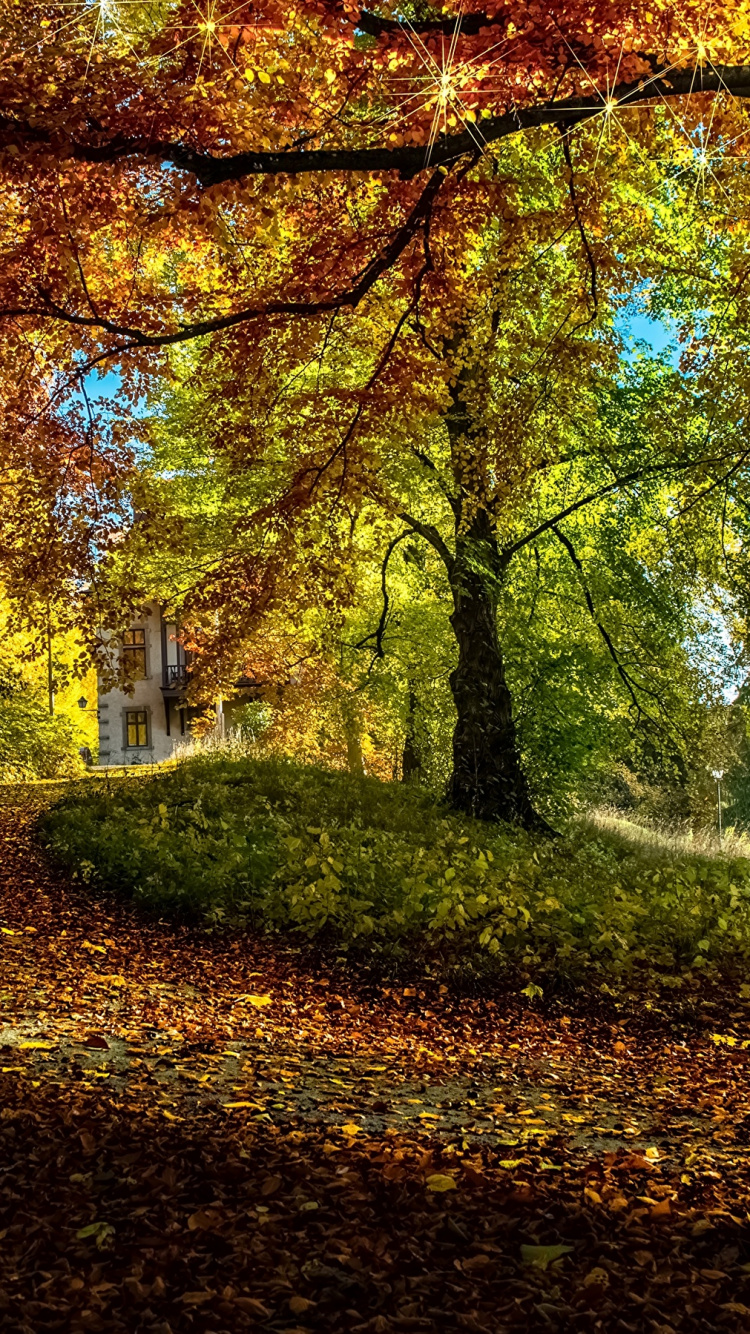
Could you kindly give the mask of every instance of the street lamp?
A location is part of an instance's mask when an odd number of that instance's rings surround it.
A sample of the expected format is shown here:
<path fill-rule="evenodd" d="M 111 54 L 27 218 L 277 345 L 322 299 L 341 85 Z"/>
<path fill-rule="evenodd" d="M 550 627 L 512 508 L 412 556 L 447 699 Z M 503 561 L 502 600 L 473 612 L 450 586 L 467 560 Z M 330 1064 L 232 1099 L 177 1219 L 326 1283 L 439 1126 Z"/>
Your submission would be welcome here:
<path fill-rule="evenodd" d="M 721 781 L 724 775 L 724 771 L 719 769 L 717 770 L 711 770 L 712 775 L 717 785 L 718 826 L 719 841 L 720 845 L 722 841 L 722 817 L 721 794 Z"/>

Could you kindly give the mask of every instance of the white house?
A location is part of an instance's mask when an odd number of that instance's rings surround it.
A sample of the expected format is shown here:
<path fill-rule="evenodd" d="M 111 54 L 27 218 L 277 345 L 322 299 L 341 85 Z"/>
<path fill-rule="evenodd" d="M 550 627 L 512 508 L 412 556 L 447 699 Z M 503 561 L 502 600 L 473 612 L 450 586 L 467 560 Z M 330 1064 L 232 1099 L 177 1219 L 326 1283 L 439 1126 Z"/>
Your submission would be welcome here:
<path fill-rule="evenodd" d="M 99 733 L 99 766 L 151 764 L 169 759 L 189 739 L 192 719 L 203 711 L 187 704 L 187 690 L 190 667 L 190 656 L 179 641 L 179 627 L 175 621 L 165 619 L 158 602 L 150 602 L 121 637 L 109 639 L 107 648 L 113 656 L 111 664 L 131 685 L 130 692 L 111 685 L 101 674 L 98 679 L 97 706 Z M 216 731 L 220 735 L 237 723 L 235 710 L 248 700 L 257 700 L 262 697 L 262 684 L 252 677 L 244 676 L 234 683 L 232 699 L 216 703 Z"/>
<path fill-rule="evenodd" d="M 150 603 L 140 618 L 135 620 L 117 643 L 120 667 L 132 687 L 132 693 L 106 684 L 100 676 L 98 685 L 99 765 L 109 766 L 159 762 L 168 759 L 189 736 L 192 711 L 186 704 L 188 658 L 177 637 L 178 629 L 176 622 L 164 620 L 158 603 Z M 216 713 L 219 726 L 223 723 L 220 704 Z"/>

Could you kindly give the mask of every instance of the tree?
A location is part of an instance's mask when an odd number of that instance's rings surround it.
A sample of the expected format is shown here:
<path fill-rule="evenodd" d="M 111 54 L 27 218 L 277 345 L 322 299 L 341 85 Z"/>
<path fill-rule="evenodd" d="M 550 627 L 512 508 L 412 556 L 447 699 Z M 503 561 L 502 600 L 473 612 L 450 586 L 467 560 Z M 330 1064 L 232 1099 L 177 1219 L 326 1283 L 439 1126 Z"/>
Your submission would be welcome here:
<path fill-rule="evenodd" d="M 81 647 L 72 636 L 51 622 L 41 640 L 24 630 L 7 598 L 0 593 L 0 774 L 4 781 L 69 776 L 82 771 L 78 750 L 84 745 L 95 751 L 97 743 L 95 696 L 96 682 L 92 672 L 81 677 Z M 82 711 L 78 702 L 82 697 L 86 706 Z"/>
<path fill-rule="evenodd" d="M 718 7 L 700 41 L 691 35 L 694 6 L 681 9 L 594 3 L 503 8 L 487 16 L 472 6 L 447 19 L 420 5 L 392 16 L 326 6 L 235 10 L 226 21 L 185 5 L 82 7 L 67 27 L 52 4 L 9 8 L 1 35 L 10 75 L 1 86 L 5 207 L 14 224 L 0 287 L 5 362 L 20 369 L 6 386 L 5 454 L 41 494 L 35 532 L 6 542 L 9 586 L 19 587 L 42 568 L 46 579 L 94 567 L 121 524 L 119 490 L 130 467 L 126 428 L 112 433 L 86 402 L 87 375 L 93 366 L 118 365 L 123 395 L 136 402 L 147 380 L 168 370 L 165 349 L 195 338 L 216 338 L 216 355 L 244 377 L 269 382 L 268 354 L 298 369 L 336 339 L 354 347 L 354 366 L 312 432 L 320 448 L 287 454 L 288 486 L 275 488 L 255 518 L 275 525 L 274 578 L 292 587 L 278 534 L 314 530 L 320 506 L 356 508 L 369 482 L 370 439 L 385 406 L 409 397 L 414 424 L 442 415 L 451 436 L 452 463 L 442 480 L 460 513 L 452 550 L 436 524 L 405 509 L 411 530 L 445 545 L 464 660 L 495 683 L 482 700 L 460 662 L 454 684 L 459 713 L 454 800 L 479 812 L 532 821 L 493 622 L 506 562 L 522 548 L 499 535 L 496 477 L 485 486 L 492 404 L 502 400 L 509 423 L 500 473 L 505 509 L 526 501 L 544 451 L 514 417 L 512 379 L 498 397 L 494 321 L 507 292 L 542 245 L 563 246 L 569 312 L 540 362 L 552 377 L 600 352 L 599 337 L 624 247 L 630 277 L 653 274 L 657 237 L 638 221 L 645 204 L 628 198 L 634 145 L 658 171 L 701 178 L 724 167 L 745 130 L 738 101 L 750 88 L 745 62 L 750 32 L 744 7 Z M 229 563 L 205 585 L 204 616 L 237 600 Z M 58 447 L 44 446 L 46 423 L 73 385 L 84 399 L 57 417 Z M 637 243 L 625 246 L 611 210 L 622 207 Z M 266 562 L 251 603 L 258 608 L 270 588 Z M 75 521 L 60 522 L 61 494 Z M 544 343 L 532 333 L 525 347 L 530 355 Z M 549 213 L 536 206 L 537 189 L 548 197 Z M 682 98 L 679 119 L 665 105 Z M 639 461 L 633 481 L 652 465 Z M 486 274 L 474 292 L 473 271 Z"/>
<path fill-rule="evenodd" d="M 509 153 L 500 161 L 506 198 L 513 184 L 524 207 L 490 229 L 480 223 L 465 258 L 438 266 L 443 282 L 432 302 L 424 295 L 417 317 L 396 288 L 370 313 L 340 320 L 300 356 L 296 344 L 272 335 L 239 362 L 233 346 L 207 343 L 202 353 L 172 360 L 180 391 L 165 387 L 152 427 L 155 456 L 135 503 L 145 517 L 129 549 L 150 548 L 163 577 L 170 560 L 213 687 L 257 626 L 258 616 L 315 603 L 336 614 L 357 596 L 357 567 L 367 549 L 383 551 L 383 614 L 357 633 L 379 654 L 386 648 L 392 561 L 424 541 L 442 566 L 443 596 L 451 599 L 458 654 L 451 681 L 457 713 L 451 793 L 455 805 L 479 815 L 538 824 L 516 736 L 513 701 L 501 640 L 515 645 L 515 680 L 525 689 L 538 661 L 539 642 L 521 663 L 519 586 L 547 621 L 543 638 L 559 637 L 559 618 L 538 586 L 547 576 L 573 600 L 567 633 L 595 640 L 587 665 L 598 690 L 617 691 L 640 743 L 677 763 L 690 749 L 689 713 L 705 690 L 705 673 L 688 667 L 684 653 L 705 638 L 698 607 L 727 576 L 716 566 L 719 505 L 733 534 L 741 532 L 746 444 L 732 417 L 735 398 L 725 363 L 705 369 L 702 381 L 667 367 L 644 368 L 636 379 L 620 359 L 612 317 L 616 301 L 649 272 L 669 288 L 678 257 L 686 274 L 711 240 L 704 199 L 691 206 L 692 180 L 654 195 L 652 166 L 605 178 L 605 152 L 591 226 L 609 236 L 616 220 L 630 235 L 617 272 L 576 228 L 575 199 L 593 186 L 585 174 L 572 179 L 564 148 L 554 144 L 545 156 Z M 528 701 L 524 729 L 538 755 L 551 746 L 551 711 L 544 712 L 546 739 Z M 671 301 L 686 322 L 706 309 L 706 285 Z M 382 331 L 400 323 L 400 338 L 381 367 Z M 437 226 L 431 240 L 436 253 L 449 244 Z M 534 787 L 552 795 L 537 763 Z M 537 588 L 521 561 L 534 558 Z"/>

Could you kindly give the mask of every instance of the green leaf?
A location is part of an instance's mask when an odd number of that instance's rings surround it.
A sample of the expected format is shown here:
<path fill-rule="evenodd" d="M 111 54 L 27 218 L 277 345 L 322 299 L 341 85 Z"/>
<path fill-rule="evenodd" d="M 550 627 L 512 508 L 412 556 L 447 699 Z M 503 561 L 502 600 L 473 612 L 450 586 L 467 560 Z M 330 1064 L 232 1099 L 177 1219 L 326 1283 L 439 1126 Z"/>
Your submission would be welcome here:
<path fill-rule="evenodd" d="M 115 1230 L 112 1225 L 104 1221 L 98 1221 L 85 1226 L 76 1232 L 76 1238 L 82 1240 L 94 1238 L 96 1243 L 97 1249 L 101 1250 L 106 1249 L 110 1246 L 115 1234 Z"/>
<path fill-rule="evenodd" d="M 550 1246 L 530 1245 L 521 1245 L 521 1256 L 523 1263 L 544 1269 L 567 1254 L 572 1252 L 574 1248 L 568 1245 L 558 1244 Z"/>

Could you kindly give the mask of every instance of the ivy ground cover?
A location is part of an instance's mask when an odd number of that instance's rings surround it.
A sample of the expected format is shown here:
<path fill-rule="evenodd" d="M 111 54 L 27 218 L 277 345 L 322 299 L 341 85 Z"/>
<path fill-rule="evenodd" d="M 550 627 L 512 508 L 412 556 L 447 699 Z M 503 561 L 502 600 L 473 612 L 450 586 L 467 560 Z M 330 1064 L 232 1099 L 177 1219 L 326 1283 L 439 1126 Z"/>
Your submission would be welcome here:
<path fill-rule="evenodd" d="M 543 987 L 564 985 L 607 990 L 644 983 L 689 990 L 719 970 L 744 980 L 750 951 L 750 860 L 680 854 L 582 825 L 555 839 L 542 839 L 445 812 L 433 798 L 417 789 L 279 761 L 199 757 L 158 776 L 79 785 L 45 816 L 42 833 L 55 859 L 96 892 L 115 891 L 156 912 L 217 927 L 252 928 L 320 941 L 342 954 L 365 955 L 388 968 L 417 955 L 433 968 L 505 976 L 533 996 Z"/>

